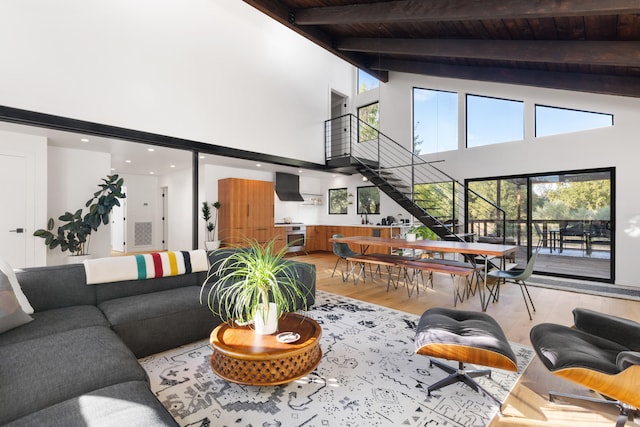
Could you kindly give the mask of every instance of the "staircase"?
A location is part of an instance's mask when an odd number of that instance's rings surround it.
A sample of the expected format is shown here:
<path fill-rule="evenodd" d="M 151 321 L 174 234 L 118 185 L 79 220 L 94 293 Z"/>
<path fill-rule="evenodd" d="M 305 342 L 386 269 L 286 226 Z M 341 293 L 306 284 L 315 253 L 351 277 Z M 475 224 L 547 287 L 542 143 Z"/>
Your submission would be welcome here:
<path fill-rule="evenodd" d="M 397 203 L 416 220 L 429 228 L 443 240 L 463 241 L 468 239 L 469 220 L 483 220 L 494 225 L 487 229 L 487 234 L 504 239 L 506 229 L 505 212 L 493 203 L 474 192 L 435 166 L 435 162 L 428 162 L 353 115 L 348 114 L 325 122 L 325 142 L 326 164 L 329 169 L 344 173 L 360 173 Z"/>

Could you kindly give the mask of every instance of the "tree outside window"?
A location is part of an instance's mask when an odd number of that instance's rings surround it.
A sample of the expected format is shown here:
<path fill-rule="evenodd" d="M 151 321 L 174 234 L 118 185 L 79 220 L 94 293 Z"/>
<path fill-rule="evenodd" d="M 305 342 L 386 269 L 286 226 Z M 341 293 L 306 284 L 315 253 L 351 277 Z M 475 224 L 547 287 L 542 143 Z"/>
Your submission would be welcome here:
<path fill-rule="evenodd" d="M 380 214 L 380 196 L 379 189 L 374 186 L 369 186 L 365 187 L 357 187 L 357 214 Z"/>
<path fill-rule="evenodd" d="M 348 195 L 347 188 L 339 188 L 337 189 L 329 189 L 329 214 L 347 214 L 348 200 Z"/>
<path fill-rule="evenodd" d="M 372 104 L 358 108 L 359 127 L 358 132 L 358 142 L 364 142 L 378 139 L 379 117 L 379 103 L 377 102 Z"/>

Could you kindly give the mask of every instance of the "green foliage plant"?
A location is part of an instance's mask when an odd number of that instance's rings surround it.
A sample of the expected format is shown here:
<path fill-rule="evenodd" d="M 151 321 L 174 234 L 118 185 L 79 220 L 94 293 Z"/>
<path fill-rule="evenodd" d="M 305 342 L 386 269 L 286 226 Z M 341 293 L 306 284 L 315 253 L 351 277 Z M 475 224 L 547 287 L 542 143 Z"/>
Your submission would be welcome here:
<path fill-rule="evenodd" d="M 432 230 L 428 227 L 424 226 L 416 226 L 418 227 L 414 227 L 410 230 L 415 233 L 416 233 L 417 236 L 421 237 L 425 240 L 436 240 L 438 239 L 438 235 Z"/>
<path fill-rule="evenodd" d="M 219 208 L 220 210 L 221 205 L 219 201 L 212 203 L 206 202 L 208 201 L 203 201 L 202 204 L 201 213 L 206 225 L 207 235 L 207 241 L 213 241 L 215 238 L 215 230 L 217 225 L 218 213 Z M 215 209 L 214 214 L 216 215 L 212 215 L 211 207 Z"/>
<path fill-rule="evenodd" d="M 262 244 L 255 240 L 247 240 L 249 247 L 232 250 L 225 248 L 218 250 L 229 252 L 229 256 L 218 263 L 211 264 L 207 278 L 201 287 L 200 303 L 206 298 L 209 309 L 233 327 L 233 323 L 242 324 L 250 323 L 259 311 L 264 316 L 265 322 L 269 311 L 258 310 L 260 306 L 268 307 L 269 302 L 276 303 L 278 319 L 285 312 L 307 309 L 302 287 L 297 272 L 284 258 L 287 248 L 275 249 L 275 239 Z M 302 301 L 302 307 L 296 306 L 296 301 Z M 214 284 L 208 283 L 217 278 Z"/>
<path fill-rule="evenodd" d="M 115 174 L 102 179 L 103 183 L 98 185 L 101 189 L 94 193 L 93 197 L 86 202 L 85 206 L 89 210 L 84 216 L 82 207 L 73 213 L 67 211 L 57 219 L 63 223 L 54 232 L 55 222 L 53 218 L 48 219 L 47 229 L 39 229 L 34 232 L 33 236 L 44 238 L 47 246 L 51 249 L 60 248 L 62 252 L 68 251 L 73 255 L 88 255 L 89 239 L 92 232 L 97 230 L 101 224 L 108 225 L 110 213 L 115 206 L 120 206 L 119 200 L 127 197 L 122 191 L 124 180 Z"/>

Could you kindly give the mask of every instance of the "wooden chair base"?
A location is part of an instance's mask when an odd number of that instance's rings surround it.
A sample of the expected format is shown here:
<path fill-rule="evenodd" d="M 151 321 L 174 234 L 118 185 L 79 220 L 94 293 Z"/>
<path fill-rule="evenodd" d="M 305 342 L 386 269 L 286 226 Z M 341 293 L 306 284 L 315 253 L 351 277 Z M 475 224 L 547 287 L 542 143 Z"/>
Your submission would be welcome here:
<path fill-rule="evenodd" d="M 554 403 L 558 401 L 592 410 L 595 412 L 601 412 L 614 414 L 618 415 L 616 427 L 624 427 L 627 421 L 634 421 L 635 417 L 640 417 L 640 411 L 636 408 L 616 400 L 611 400 L 603 398 L 601 399 L 556 392 L 549 392 L 549 401 Z"/>

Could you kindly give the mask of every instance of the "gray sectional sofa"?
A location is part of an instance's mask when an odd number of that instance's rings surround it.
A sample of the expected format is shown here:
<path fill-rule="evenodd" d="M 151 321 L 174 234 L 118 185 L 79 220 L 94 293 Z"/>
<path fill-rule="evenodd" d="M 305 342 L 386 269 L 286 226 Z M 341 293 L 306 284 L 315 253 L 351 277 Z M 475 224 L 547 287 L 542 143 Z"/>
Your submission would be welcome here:
<path fill-rule="evenodd" d="M 199 299 L 201 285 L 207 278 L 206 271 L 168 277 L 87 285 L 83 264 L 23 269 L 17 272 L 18 282 L 35 311 L 31 316 L 33 321 L 0 334 L 0 425 L 19 426 L 171 426 L 177 424 L 149 389 L 147 375 L 136 359 L 208 337 L 219 321 Z M 313 305 L 315 296 L 315 269 L 313 265 L 287 261 L 296 269 L 308 292 L 306 304 Z M 219 251 L 208 261 L 215 262 L 225 256 L 225 251 Z M 217 279 L 211 276 L 209 284 Z"/>

